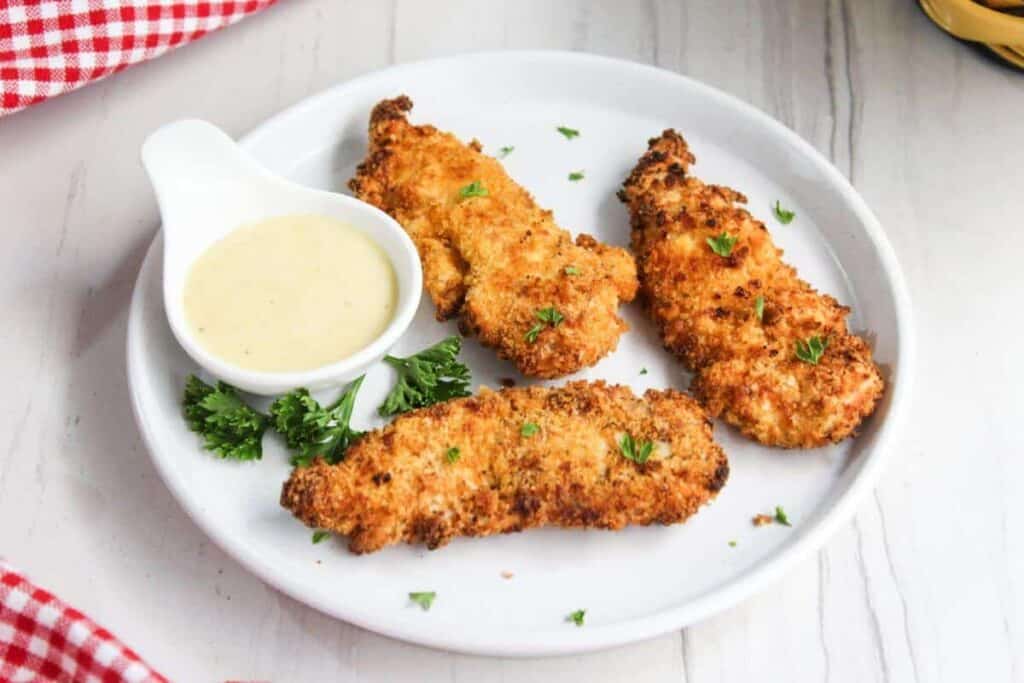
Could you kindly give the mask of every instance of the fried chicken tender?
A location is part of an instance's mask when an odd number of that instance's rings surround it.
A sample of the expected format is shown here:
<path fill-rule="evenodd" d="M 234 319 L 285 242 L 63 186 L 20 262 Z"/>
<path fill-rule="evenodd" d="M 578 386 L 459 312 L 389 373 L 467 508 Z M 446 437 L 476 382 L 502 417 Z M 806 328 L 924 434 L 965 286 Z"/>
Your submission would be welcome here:
<path fill-rule="evenodd" d="M 343 462 L 332 466 L 319 459 L 307 468 L 296 468 L 282 489 L 281 504 L 307 525 L 347 535 L 352 553 L 372 552 L 398 542 L 425 543 L 430 550 L 445 545 L 455 536 L 485 536 L 545 526 L 620 529 L 628 524 L 681 523 L 717 494 L 730 472 L 725 455 L 712 438 L 711 422 L 694 399 L 674 390 L 650 391 L 638 399 L 628 387 L 578 381 L 559 388 L 529 387 L 488 391 L 404 414 L 384 428 L 369 433 L 350 447 Z M 642 442 L 653 442 L 648 459 L 640 464 L 623 456 L 619 443 L 628 433 L 640 451 Z"/>
<path fill-rule="evenodd" d="M 632 244 L 637 256 L 642 298 L 668 349 L 696 374 L 690 389 L 707 409 L 761 443 L 784 447 L 815 447 L 847 438 L 871 412 L 883 391 L 883 381 L 866 341 L 849 333 L 845 320 L 850 310 L 828 295 L 817 292 L 783 261 L 764 224 L 736 205 L 747 198 L 730 188 L 706 184 L 686 173 L 695 159 L 683 138 L 671 129 L 649 142 L 649 147 L 618 194 L 631 210 Z M 816 336 L 828 344 L 816 365 L 797 358 L 795 348 Z M 724 233 L 736 240 L 730 254 L 725 258 L 711 249 L 707 241 Z M 760 320 L 757 311 L 759 296 L 764 306 Z"/>
<path fill-rule="evenodd" d="M 370 152 L 349 184 L 357 197 L 389 213 L 404 227 L 417 246 L 424 270 L 425 287 L 435 304 L 438 321 L 458 316 L 463 334 L 475 334 L 484 345 L 496 349 L 501 357 L 512 361 L 523 374 L 542 378 L 560 377 L 591 365 L 616 348 L 619 337 L 628 327 L 617 313 L 618 305 L 633 299 L 637 289 L 635 262 L 626 250 L 597 242 L 592 236 L 581 234 L 573 244 L 570 234 L 556 225 L 552 213 L 537 206 L 532 196 L 508 176 L 499 162 L 482 153 L 478 141 L 465 145 L 454 136 L 428 125 L 414 126 L 405 118 L 413 103 L 406 96 L 377 103 L 370 117 Z M 551 306 L 565 319 L 545 323 L 536 313 Z M 536 336 L 527 334 L 539 323 Z"/>

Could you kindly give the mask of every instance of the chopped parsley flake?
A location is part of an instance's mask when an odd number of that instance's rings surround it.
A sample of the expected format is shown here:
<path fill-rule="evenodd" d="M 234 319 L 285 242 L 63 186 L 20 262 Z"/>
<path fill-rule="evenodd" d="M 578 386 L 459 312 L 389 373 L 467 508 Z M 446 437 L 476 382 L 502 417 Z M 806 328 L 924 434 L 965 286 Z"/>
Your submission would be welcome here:
<path fill-rule="evenodd" d="M 488 191 L 479 180 L 475 180 L 468 185 L 459 190 L 459 194 L 461 198 L 480 197 L 484 197 L 488 195 Z"/>
<path fill-rule="evenodd" d="M 776 506 L 775 509 L 774 520 L 778 523 L 787 526 L 792 526 L 788 519 L 787 515 L 781 506 Z"/>
<path fill-rule="evenodd" d="M 570 621 L 578 627 L 582 627 L 584 624 L 584 622 L 586 611 L 585 609 L 578 609 L 567 616 L 566 621 Z"/>
<path fill-rule="evenodd" d="M 640 442 L 636 442 L 630 434 L 627 433 L 623 435 L 619 445 L 622 455 L 628 459 L 639 464 L 643 464 L 647 461 L 653 450 L 653 443 L 649 441 Z"/>
<path fill-rule="evenodd" d="M 645 366 L 643 369 L 642 367 L 639 373 L 640 375 L 644 375 L 648 374 L 648 370 Z"/>
<path fill-rule="evenodd" d="M 580 274 L 580 270 L 575 266 L 568 266 L 564 268 L 564 273 L 569 276 L 576 276 Z"/>
<path fill-rule="evenodd" d="M 548 307 L 548 308 L 537 310 L 536 317 L 541 321 L 546 322 L 554 326 L 556 326 L 564 320 L 564 316 L 562 316 L 558 310 L 553 307 Z"/>
<path fill-rule="evenodd" d="M 542 323 L 536 323 L 528 330 L 525 336 L 525 340 L 529 343 L 535 343 L 538 337 L 540 332 L 544 329 L 545 325 Z"/>
<path fill-rule="evenodd" d="M 523 437 L 530 437 L 536 434 L 540 430 L 539 426 L 535 423 L 529 422 L 525 422 L 521 427 L 520 432 Z"/>
<path fill-rule="evenodd" d="M 705 240 L 714 253 L 722 257 L 729 257 L 738 238 L 730 236 L 724 232 L 715 237 L 709 237 Z"/>
<path fill-rule="evenodd" d="M 312 544 L 319 544 L 330 536 L 330 532 L 325 530 L 316 530 L 312 535 Z"/>
<path fill-rule="evenodd" d="M 500 148 L 498 158 L 503 159 L 507 157 L 511 153 L 515 150 L 514 146 L 504 146 Z"/>
<path fill-rule="evenodd" d="M 568 180 L 574 182 L 580 181 L 580 180 L 584 179 L 584 171 L 580 170 L 581 171 L 573 171 L 568 174 Z"/>
<path fill-rule="evenodd" d="M 755 314 L 758 320 L 761 321 L 763 320 L 764 305 L 764 296 L 759 296 L 755 298 L 754 306 Z"/>
<path fill-rule="evenodd" d="M 557 131 L 570 140 L 580 135 L 580 132 L 578 130 L 562 126 L 557 128 Z"/>
<path fill-rule="evenodd" d="M 547 326 L 556 327 L 564 320 L 564 317 L 559 311 L 552 306 L 536 311 L 535 316 L 539 322 L 529 329 L 525 336 L 525 340 L 529 343 L 535 343 L 539 335 Z"/>
<path fill-rule="evenodd" d="M 783 224 L 790 224 L 796 215 L 794 211 L 783 209 L 780 204 L 779 200 L 777 200 L 773 208 L 774 216 Z"/>
<path fill-rule="evenodd" d="M 453 464 L 459 460 L 461 456 L 459 447 L 450 447 L 446 452 L 445 456 L 448 463 Z"/>
<path fill-rule="evenodd" d="M 813 365 L 817 365 L 829 343 L 827 338 L 823 339 L 818 336 L 812 336 L 806 342 L 799 340 L 796 341 L 796 345 L 795 354 L 798 359 Z"/>
<path fill-rule="evenodd" d="M 427 592 L 411 592 L 408 594 L 411 601 L 412 601 L 419 605 L 425 611 L 430 609 L 434 600 L 435 600 L 437 594 L 433 591 Z"/>
<path fill-rule="evenodd" d="M 737 545 L 737 541 L 734 540 L 730 540 L 727 544 L 731 547 L 736 547 Z"/>

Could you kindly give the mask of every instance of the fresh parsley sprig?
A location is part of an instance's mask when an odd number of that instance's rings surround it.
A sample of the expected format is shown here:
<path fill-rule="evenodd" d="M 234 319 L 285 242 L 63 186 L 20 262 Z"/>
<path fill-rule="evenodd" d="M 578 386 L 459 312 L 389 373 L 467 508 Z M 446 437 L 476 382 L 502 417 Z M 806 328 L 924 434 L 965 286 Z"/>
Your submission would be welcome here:
<path fill-rule="evenodd" d="M 456 360 L 461 348 L 460 338 L 451 336 L 409 357 L 385 356 L 384 361 L 398 370 L 398 381 L 377 411 L 383 418 L 451 399 L 469 395 L 470 372 L 467 366 Z"/>
<path fill-rule="evenodd" d="M 184 413 L 189 428 L 202 436 L 204 447 L 222 458 L 238 460 L 256 460 L 262 458 L 262 438 L 267 428 L 271 427 L 283 436 L 289 449 L 293 450 L 292 465 L 308 466 L 317 455 L 332 464 L 339 462 L 347 449 L 363 433 L 353 430 L 349 425 L 356 395 L 363 380 L 359 378 L 352 383 L 335 403 L 325 409 L 304 389 L 297 389 L 276 399 L 270 407 L 269 415 L 261 413 L 245 403 L 234 387 L 223 382 L 213 386 L 192 375 L 187 380 L 184 395 Z"/>
<path fill-rule="evenodd" d="M 270 407 L 270 413 L 276 430 L 283 435 L 289 448 L 296 451 L 291 460 L 293 466 L 307 466 L 319 455 L 330 464 L 336 464 L 342 460 L 348 447 L 363 434 L 349 427 L 356 395 L 365 377 L 361 376 L 350 384 L 336 402 L 324 409 L 305 389 L 297 389 L 277 399 Z"/>
<path fill-rule="evenodd" d="M 556 327 L 564 321 L 564 316 L 555 308 L 552 306 L 546 308 L 540 309 L 535 312 L 535 316 L 539 322 L 535 324 L 528 331 L 525 336 L 525 340 L 529 343 L 535 343 L 539 335 L 547 326 Z"/>
<path fill-rule="evenodd" d="M 624 457 L 638 464 L 644 464 L 649 458 L 653 450 L 653 442 L 649 441 L 645 441 L 637 442 L 631 434 L 625 433 L 619 443 L 620 451 Z"/>
<path fill-rule="evenodd" d="M 795 355 L 800 360 L 816 366 L 828 345 L 829 341 L 827 337 L 824 339 L 816 335 L 809 338 L 806 342 L 802 340 L 797 340 L 795 344 Z"/>
<path fill-rule="evenodd" d="M 257 460 L 262 457 L 262 437 L 269 423 L 269 418 L 248 406 L 241 398 L 235 388 L 223 382 L 218 382 L 216 386 L 208 384 L 194 375 L 190 375 L 186 383 L 183 405 L 184 413 L 189 428 L 203 438 L 203 446 L 221 458 L 244 461 Z"/>

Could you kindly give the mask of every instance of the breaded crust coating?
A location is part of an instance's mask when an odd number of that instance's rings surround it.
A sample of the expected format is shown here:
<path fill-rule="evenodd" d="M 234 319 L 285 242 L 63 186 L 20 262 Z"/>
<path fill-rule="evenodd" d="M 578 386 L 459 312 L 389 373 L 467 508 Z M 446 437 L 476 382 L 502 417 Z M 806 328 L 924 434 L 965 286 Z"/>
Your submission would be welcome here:
<path fill-rule="evenodd" d="M 484 345 L 495 348 L 501 357 L 512 361 L 524 375 L 545 378 L 562 376 L 591 365 L 616 348 L 618 338 L 628 327 L 617 314 L 619 303 L 633 300 L 637 287 L 634 258 L 624 249 L 603 244 L 583 233 L 573 242 L 570 234 L 556 225 L 551 212 L 538 207 L 530 194 L 507 175 L 499 162 L 482 153 L 478 141 L 465 145 L 454 136 L 428 125 L 414 126 L 405 118 L 413 103 L 406 96 L 380 102 L 370 116 L 370 152 L 349 184 L 357 197 L 391 214 L 405 229 L 416 243 L 423 266 L 425 287 L 434 302 L 439 321 L 458 316 L 463 334 L 475 334 Z M 539 321 L 536 312 L 553 306 L 564 319 L 556 325 L 544 325 L 533 341 L 526 335 Z M 487 195 L 465 197 L 461 191 L 475 181 Z"/>
<path fill-rule="evenodd" d="M 579 381 L 560 388 L 529 387 L 490 391 L 407 413 L 384 428 L 368 433 L 350 448 L 343 462 L 332 466 L 319 459 L 307 468 L 296 468 L 282 489 L 281 504 L 310 527 L 327 529 L 349 537 L 349 549 L 356 553 L 371 552 L 398 542 L 423 543 L 433 550 L 457 536 L 484 536 L 544 526 L 620 529 L 628 524 L 681 523 L 717 494 L 727 480 L 729 468 L 725 455 L 712 438 L 711 422 L 698 404 L 681 392 L 649 390 L 639 399 L 626 387 Z M 624 434 L 655 444 L 648 460 L 641 465 L 622 456 L 619 444 Z M 457 459 L 447 457 L 451 448 L 458 448 Z"/>
<path fill-rule="evenodd" d="M 691 389 L 713 416 L 720 416 L 753 439 L 769 445 L 788 447 L 814 447 L 848 438 L 872 410 L 883 391 L 884 383 L 865 340 L 849 333 L 845 320 L 850 310 L 828 295 L 817 292 L 783 261 L 765 226 L 736 204 L 746 202 L 746 197 L 730 188 L 705 184 L 687 173 L 695 159 L 683 138 L 671 129 L 649 142 L 649 147 L 618 194 L 631 210 L 632 238 L 646 308 L 659 329 L 666 348 L 679 357 L 695 375 Z M 796 345 L 816 336 L 829 342 L 817 365 L 796 358 Z M 728 257 L 713 252 L 706 240 L 724 233 L 737 239 Z M 763 316 L 759 321 L 756 310 L 757 297 L 763 297 Z"/>

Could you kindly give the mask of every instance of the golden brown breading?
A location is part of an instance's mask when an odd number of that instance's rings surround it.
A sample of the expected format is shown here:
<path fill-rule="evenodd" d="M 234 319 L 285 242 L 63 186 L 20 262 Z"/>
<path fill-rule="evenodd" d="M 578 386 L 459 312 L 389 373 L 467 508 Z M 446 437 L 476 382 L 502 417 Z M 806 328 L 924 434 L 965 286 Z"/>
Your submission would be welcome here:
<path fill-rule="evenodd" d="M 559 388 L 528 387 L 490 391 L 407 413 L 385 427 L 365 435 L 350 448 L 343 462 L 332 466 L 319 459 L 308 468 L 296 468 L 283 488 L 280 503 L 308 525 L 347 535 L 352 553 L 371 552 L 398 542 L 424 543 L 433 550 L 457 536 L 485 536 L 543 526 L 621 528 L 628 524 L 671 524 L 685 520 L 718 493 L 728 477 L 728 463 L 720 447 L 711 438 L 711 422 L 697 403 L 681 392 L 650 390 L 639 399 L 626 387 L 578 381 Z M 638 464 L 621 455 L 619 443 L 624 434 L 655 445 L 646 463 Z M 526 422 L 539 427 L 534 435 L 522 434 Z M 454 463 L 446 455 L 451 448 L 459 449 Z"/>
<path fill-rule="evenodd" d="M 747 202 L 744 196 L 729 188 L 705 184 L 686 173 L 695 160 L 682 136 L 670 129 L 650 141 L 649 148 L 625 182 L 619 197 L 630 206 L 632 217 L 632 244 L 637 257 L 643 298 L 667 348 L 676 355 L 696 374 L 691 389 L 712 415 L 721 417 L 761 443 L 786 447 L 815 447 L 846 438 L 871 411 L 883 390 L 883 381 L 866 342 L 848 332 L 845 319 L 850 310 L 828 295 L 818 293 L 781 260 L 782 251 L 774 245 L 765 226 L 735 204 Z M 828 339 L 828 346 L 816 366 L 798 359 L 795 354 L 796 343 L 817 336 Z M 724 233 L 738 240 L 727 258 L 713 252 L 706 240 Z M 755 309 L 757 297 L 763 297 L 763 318 L 759 320 Z"/>
<path fill-rule="evenodd" d="M 424 268 L 425 287 L 434 302 L 439 321 L 460 315 L 460 328 L 514 363 L 526 375 L 545 378 L 559 377 L 593 364 L 615 348 L 619 337 L 628 327 L 617 314 L 618 303 L 632 300 L 637 290 L 636 269 L 631 255 L 623 249 L 601 244 L 588 235 L 580 235 L 574 244 L 569 233 L 556 225 L 551 212 L 538 207 L 529 193 L 507 176 L 500 163 L 482 153 L 478 141 L 466 146 L 452 135 L 428 125 L 413 126 L 405 118 L 413 103 L 405 96 L 379 102 L 370 118 L 370 152 L 349 184 L 357 197 L 389 213 L 405 228 L 417 246 Z M 545 325 L 532 343 L 526 333 L 538 323 L 537 310 L 553 307 L 565 318 L 558 326 Z M 476 181 L 486 190 L 486 196 L 462 197 L 459 191 Z"/>

